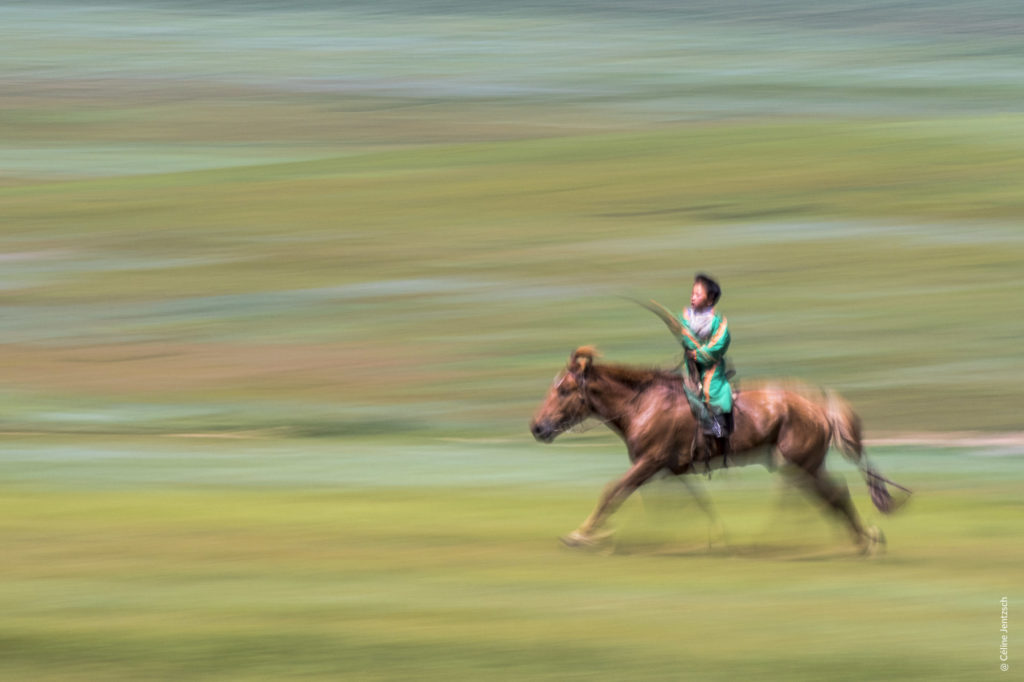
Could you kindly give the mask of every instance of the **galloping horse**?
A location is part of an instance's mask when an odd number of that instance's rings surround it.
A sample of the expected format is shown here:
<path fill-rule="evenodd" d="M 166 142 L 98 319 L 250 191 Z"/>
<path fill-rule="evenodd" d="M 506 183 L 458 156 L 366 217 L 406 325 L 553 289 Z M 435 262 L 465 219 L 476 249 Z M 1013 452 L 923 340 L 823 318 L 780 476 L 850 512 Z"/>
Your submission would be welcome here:
<path fill-rule="evenodd" d="M 567 367 L 555 380 L 530 426 L 535 439 L 549 444 L 560 434 L 591 416 L 599 418 L 625 441 L 632 466 L 622 478 L 608 485 L 593 512 L 580 527 L 561 540 L 571 546 L 598 544 L 602 525 L 633 491 L 664 469 L 677 475 L 697 472 L 690 450 L 698 425 L 685 395 L 680 375 L 671 371 L 595 363 L 596 350 L 585 346 L 573 351 Z M 847 523 L 856 544 L 866 553 L 885 541 L 877 527 L 864 528 L 844 481 L 829 477 L 824 468 L 825 455 L 833 444 L 862 471 L 876 507 L 885 514 L 895 509 L 885 483 L 907 490 L 880 475 L 869 464 L 863 450 L 860 420 L 847 403 L 832 392 L 818 400 L 781 387 L 738 392 L 734 406 L 735 430 L 731 438 L 729 465 L 765 464 L 771 471 L 784 465 L 798 473 L 797 479 Z M 721 456 L 705 466 L 723 466 Z"/>

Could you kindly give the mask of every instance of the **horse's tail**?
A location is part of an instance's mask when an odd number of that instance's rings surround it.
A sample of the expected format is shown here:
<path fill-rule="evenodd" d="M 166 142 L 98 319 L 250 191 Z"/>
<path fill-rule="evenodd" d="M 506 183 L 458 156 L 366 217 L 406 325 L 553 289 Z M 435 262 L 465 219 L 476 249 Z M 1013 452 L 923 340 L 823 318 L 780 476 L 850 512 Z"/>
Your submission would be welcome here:
<path fill-rule="evenodd" d="M 902 503 L 895 503 L 885 483 L 887 483 L 907 492 L 911 491 L 882 476 L 869 462 L 863 447 L 861 420 L 846 400 L 833 391 L 826 391 L 826 412 L 832 432 L 832 443 L 848 460 L 857 465 L 865 479 L 872 501 L 878 510 L 886 514 L 893 513 Z"/>

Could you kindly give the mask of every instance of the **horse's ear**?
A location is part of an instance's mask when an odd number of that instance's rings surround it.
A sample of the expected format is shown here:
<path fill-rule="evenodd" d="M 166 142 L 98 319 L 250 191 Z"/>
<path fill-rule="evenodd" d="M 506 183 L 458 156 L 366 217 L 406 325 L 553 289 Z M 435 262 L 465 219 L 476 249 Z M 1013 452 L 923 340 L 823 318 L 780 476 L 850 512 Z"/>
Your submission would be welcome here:
<path fill-rule="evenodd" d="M 584 376 L 591 364 L 591 358 L 588 356 L 578 356 L 575 361 L 574 368 L 575 372 Z"/>
<path fill-rule="evenodd" d="M 582 375 L 586 375 L 592 366 L 596 351 L 591 347 L 585 347 L 577 348 L 571 356 L 569 368 L 575 373 Z"/>

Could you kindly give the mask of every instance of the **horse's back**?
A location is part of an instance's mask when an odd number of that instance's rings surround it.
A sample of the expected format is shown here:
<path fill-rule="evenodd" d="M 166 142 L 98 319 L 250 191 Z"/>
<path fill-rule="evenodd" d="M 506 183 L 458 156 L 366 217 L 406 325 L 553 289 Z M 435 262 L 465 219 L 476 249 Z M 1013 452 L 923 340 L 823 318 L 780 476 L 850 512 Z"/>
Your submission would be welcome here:
<path fill-rule="evenodd" d="M 823 400 L 818 400 L 813 392 L 802 390 L 795 390 L 782 386 L 767 386 L 739 391 L 734 402 L 737 449 L 762 446 L 777 446 L 788 454 L 802 451 L 826 449 L 832 434 Z"/>

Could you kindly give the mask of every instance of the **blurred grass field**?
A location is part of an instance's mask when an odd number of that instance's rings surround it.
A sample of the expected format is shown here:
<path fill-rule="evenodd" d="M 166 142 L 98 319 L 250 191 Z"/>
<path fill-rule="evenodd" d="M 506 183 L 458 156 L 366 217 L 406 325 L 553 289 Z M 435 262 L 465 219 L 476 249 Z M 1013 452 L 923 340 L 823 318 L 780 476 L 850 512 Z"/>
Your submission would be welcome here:
<path fill-rule="evenodd" d="M 604 480 L 622 469 L 622 454 L 584 437 L 556 452 L 519 444 L 408 444 L 361 440 L 191 441 L 100 436 L 8 440 L 3 466 L 4 608 L 0 628 L 0 674 L 6 679 L 447 679 L 735 679 L 737 675 L 769 680 L 995 679 L 1000 597 L 1019 594 L 1021 458 L 977 457 L 959 450 L 883 449 L 874 453 L 889 474 L 916 487 L 916 497 L 901 515 L 880 520 L 891 544 L 890 554 L 867 561 L 854 554 L 847 538 L 804 501 L 786 495 L 760 469 L 720 473 L 705 486 L 715 498 L 730 544 L 707 549 L 708 523 L 679 483 L 656 482 L 620 512 L 618 554 L 609 557 L 559 549 L 553 539 L 583 518 Z M 865 488 L 849 469 L 844 468 L 862 512 L 869 507 Z"/>
<path fill-rule="evenodd" d="M 998 599 L 1020 595 L 1021 339 L 1024 334 L 1024 87 L 1023 8 L 1012 2 L 863 4 L 647 2 L 628 10 L 611 3 L 388 2 L 372 3 L 143 3 L 11 2 L 0 8 L 0 308 L 4 371 L 0 391 L 0 677 L 15 679 L 717 679 L 985 679 L 998 673 Z M 918 491 L 905 513 L 881 520 L 891 553 L 866 563 L 807 504 L 787 501 L 764 471 L 732 471 L 709 482 L 733 544 L 707 551 L 705 522 L 682 488 L 663 481 L 622 511 L 619 556 L 562 552 L 553 539 L 584 519 L 603 483 L 626 469 L 624 447 L 599 426 L 546 448 L 531 442 L 525 423 L 574 346 L 596 344 L 609 361 L 671 367 L 680 355 L 659 321 L 623 297 L 651 297 L 681 308 L 696 269 L 722 280 L 740 383 L 785 376 L 840 390 L 863 416 L 869 439 L 947 441 L 948 448 L 890 444 L 872 450 L 883 471 Z M 840 464 L 862 512 L 870 508 L 856 472 Z"/>

